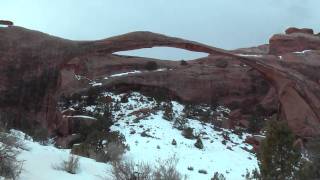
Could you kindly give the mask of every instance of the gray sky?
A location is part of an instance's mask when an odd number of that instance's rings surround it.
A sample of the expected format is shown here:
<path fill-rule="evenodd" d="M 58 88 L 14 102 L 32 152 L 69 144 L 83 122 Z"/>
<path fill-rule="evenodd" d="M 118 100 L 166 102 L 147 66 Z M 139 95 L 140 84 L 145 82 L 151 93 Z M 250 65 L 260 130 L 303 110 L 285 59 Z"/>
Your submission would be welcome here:
<path fill-rule="evenodd" d="M 1 0 L 0 7 L 0 19 L 5 19 L 12 20 L 17 25 L 45 32 L 54 35 L 70 39 L 79 40 L 83 40 L 100 39 L 132 31 L 142 30 L 146 30 L 184 38 L 201 42 L 222 48 L 229 49 L 252 46 L 267 43 L 271 35 L 276 33 L 283 32 L 288 26 L 305 27 L 313 28 L 316 32 L 320 32 L 320 0 Z M 194 58 L 200 54 L 192 53 L 165 48 L 152 49 L 132 53 L 135 55 L 142 55 L 153 57 L 174 59 L 189 58 Z"/>

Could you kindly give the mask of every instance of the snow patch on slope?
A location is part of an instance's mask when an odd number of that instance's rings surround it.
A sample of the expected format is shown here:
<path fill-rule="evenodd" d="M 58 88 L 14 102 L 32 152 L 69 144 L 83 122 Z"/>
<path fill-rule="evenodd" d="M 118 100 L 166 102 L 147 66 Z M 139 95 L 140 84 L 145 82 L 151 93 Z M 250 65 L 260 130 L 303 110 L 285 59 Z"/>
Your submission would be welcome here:
<path fill-rule="evenodd" d="M 51 145 L 45 146 L 33 141 L 30 137 L 19 131 L 11 130 L 11 134 L 17 137 L 23 143 L 25 147 L 18 156 L 18 160 L 24 161 L 23 165 L 23 169 L 22 173 L 20 177 L 21 180 L 57 180 L 55 179 L 64 180 L 100 180 L 105 177 L 108 179 L 111 179 L 107 172 L 107 171 L 111 169 L 111 165 L 103 163 L 99 163 L 89 158 L 79 157 L 80 166 L 79 170 L 77 174 L 70 174 L 64 171 L 57 170 L 53 167 L 60 165 L 63 160 L 68 160 L 70 153 L 70 149 L 59 149 Z"/>
<path fill-rule="evenodd" d="M 117 110 L 113 111 L 115 122 L 110 131 L 118 131 L 124 135 L 130 148 L 124 155 L 124 159 L 132 160 L 136 162 L 145 162 L 155 166 L 158 160 L 165 160 L 174 156 L 178 159 L 177 170 L 181 173 L 188 176 L 189 180 L 208 179 L 212 179 L 214 172 L 219 172 L 224 174 L 228 180 L 237 180 L 244 179 L 243 175 L 247 169 L 250 171 L 257 167 L 257 160 L 254 154 L 248 152 L 243 149 L 251 149 L 250 145 L 243 142 L 248 134 L 237 135 L 228 130 L 220 129 L 209 123 L 205 123 L 201 122 L 197 119 L 187 118 L 186 126 L 190 127 L 194 129 L 194 134 L 198 134 L 201 138 L 205 148 L 199 149 L 194 146 L 196 139 L 187 139 L 182 135 L 182 131 L 178 130 L 174 125 L 174 121 L 168 121 L 163 118 L 163 110 L 155 108 L 161 106 L 164 102 L 158 102 L 152 98 L 144 96 L 139 93 L 134 92 L 129 94 L 127 102 L 121 102 L 122 97 L 128 94 L 123 94 L 117 95 L 106 91 L 103 96 L 110 96 L 113 100 L 113 105 L 117 102 L 119 106 Z M 27 180 L 54 180 L 58 178 L 64 180 L 95 180 L 104 177 L 112 179 L 110 176 L 111 164 L 99 163 L 91 159 L 80 157 L 80 170 L 78 174 L 73 175 L 62 171 L 56 170 L 52 167 L 69 158 L 70 149 L 58 149 L 52 146 L 44 146 L 32 141 L 30 138 L 25 139 L 25 135 L 17 133 L 17 136 L 24 140 L 29 150 L 23 150 L 19 156 L 19 160 L 25 160 L 23 173 L 20 179 Z M 175 101 L 172 101 L 173 116 L 176 118 L 180 117 L 183 113 L 185 106 Z M 98 106 L 92 104 L 84 109 L 93 113 Z M 221 106 L 216 109 L 217 112 L 229 113 L 229 109 Z M 202 174 L 197 171 L 206 170 L 209 174 Z M 173 138 L 178 144 L 172 145 Z M 188 167 L 194 167 L 192 171 L 188 170 Z M 203 106 L 202 109 L 209 109 Z"/>
<path fill-rule="evenodd" d="M 131 71 L 123 73 L 114 74 L 109 77 L 116 77 L 125 76 L 131 74 L 141 73 L 141 71 L 133 70 L 135 71 Z"/>
<path fill-rule="evenodd" d="M 293 53 L 298 54 L 303 54 L 308 52 L 312 50 L 304 50 L 302 51 L 293 52 Z"/>
<path fill-rule="evenodd" d="M 243 179 L 241 175 L 246 173 L 246 169 L 251 170 L 257 167 L 256 156 L 244 150 L 244 148 L 251 149 L 250 145 L 244 143 L 245 137 L 249 134 L 244 134 L 241 136 L 234 134 L 227 130 L 220 131 L 216 131 L 212 124 L 202 123 L 196 119 L 188 119 L 187 126 L 194 129 L 195 134 L 200 134 L 202 141 L 204 145 L 204 149 L 200 150 L 194 146 L 196 139 L 187 139 L 182 135 L 182 131 L 174 128 L 174 122 L 163 119 L 163 111 L 153 111 L 150 115 L 138 120 L 133 112 L 139 111 L 141 109 L 150 109 L 158 103 L 138 93 L 131 93 L 127 103 L 121 103 L 121 107 L 119 111 L 114 113 L 117 121 L 111 128 L 112 131 L 118 131 L 126 136 L 126 141 L 130 147 L 130 151 L 125 154 L 126 158 L 132 159 L 137 162 L 143 161 L 154 165 L 158 159 L 164 160 L 174 156 L 179 159 L 177 167 L 178 171 L 188 176 L 190 180 L 205 179 L 209 179 L 213 176 L 214 172 L 219 172 L 224 174 L 228 179 L 235 180 Z M 184 105 L 179 104 L 178 102 L 172 101 L 174 115 L 176 118 L 183 113 Z M 216 109 L 221 112 L 230 113 L 229 109 L 220 106 Z M 111 93 L 106 93 L 105 96 L 111 96 L 113 99 L 120 100 L 120 96 L 115 95 Z M 206 170 L 209 174 L 201 174 L 197 172 L 202 169 Z M 224 134 L 228 134 L 230 140 L 225 141 Z M 171 145 L 173 139 L 177 141 L 177 145 Z M 189 171 L 187 167 L 193 167 L 194 171 Z M 141 137 L 143 133 L 149 135 Z"/>
<path fill-rule="evenodd" d="M 244 57 L 264 57 L 262 55 L 258 55 L 246 54 L 236 54 L 236 55 Z"/>
<path fill-rule="evenodd" d="M 134 71 L 130 71 L 121 73 L 114 74 L 106 77 L 103 79 L 110 79 L 108 78 L 118 77 L 127 76 L 133 74 L 138 74 L 146 72 L 147 72 L 151 72 L 149 71 L 145 71 L 135 70 Z M 159 72 L 169 70 L 165 68 L 159 68 L 161 69 L 157 69 L 153 71 L 151 71 L 152 72 Z"/>

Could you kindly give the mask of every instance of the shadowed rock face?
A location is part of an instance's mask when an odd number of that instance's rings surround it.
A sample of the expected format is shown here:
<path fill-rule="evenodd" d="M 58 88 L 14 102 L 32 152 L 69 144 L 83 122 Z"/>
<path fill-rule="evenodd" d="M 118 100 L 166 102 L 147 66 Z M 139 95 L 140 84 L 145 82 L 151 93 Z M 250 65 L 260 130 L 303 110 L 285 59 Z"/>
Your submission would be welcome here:
<path fill-rule="evenodd" d="M 146 61 L 151 59 L 113 55 L 114 52 L 159 46 L 182 48 L 186 50 L 209 53 L 209 57 L 187 62 L 189 65 L 183 66 L 176 62 L 153 60 L 158 62 L 160 68 L 166 68 L 166 71 L 152 72 L 145 72 L 135 75 L 102 81 L 105 88 L 117 85 L 123 85 L 130 88 L 153 87 L 166 89 L 181 100 L 199 103 L 209 103 L 214 100 L 228 105 L 233 101 L 245 102 L 249 100 L 256 101 L 247 104 L 253 106 L 259 103 L 266 104 L 274 99 L 272 95 L 276 92 L 276 96 L 279 100 L 282 117 L 287 120 L 290 126 L 299 136 L 311 136 L 319 134 L 320 113 L 318 67 L 319 51 L 311 51 L 304 54 L 287 54 L 280 57 L 272 55 L 247 56 L 238 53 L 249 51 L 238 50 L 230 52 L 195 42 L 148 32 L 135 32 L 98 41 L 72 41 L 54 37 L 38 32 L 12 26 L 8 28 L 0 28 L 0 110 L 2 121 L 9 118 L 13 119 L 11 123 L 16 126 L 25 126 L 29 128 L 38 125 L 49 129 L 53 133 L 64 136 L 72 133 L 66 127 L 70 121 L 64 118 L 56 107 L 58 97 L 63 93 L 67 94 L 83 88 L 88 88 L 87 82 L 79 81 L 74 78 L 74 74 L 81 74 L 94 79 L 101 78 L 116 73 L 131 70 L 142 70 Z M 287 43 L 270 44 L 270 53 L 279 55 L 284 52 L 311 49 L 307 41 L 297 48 L 286 48 Z M 218 67 L 216 63 L 221 59 L 230 62 L 226 68 Z M 317 37 L 309 34 L 307 38 L 314 39 L 311 50 L 317 48 Z M 276 91 L 268 86 L 257 72 L 260 72 Z M 309 67 L 314 68 L 315 76 L 308 71 Z M 239 66 L 241 62 L 246 64 L 252 68 Z M 301 37 L 293 33 L 291 38 Z M 251 68 L 257 70 L 252 72 Z M 294 43 L 289 45 L 294 47 Z M 252 88 L 257 88 L 253 92 Z"/>

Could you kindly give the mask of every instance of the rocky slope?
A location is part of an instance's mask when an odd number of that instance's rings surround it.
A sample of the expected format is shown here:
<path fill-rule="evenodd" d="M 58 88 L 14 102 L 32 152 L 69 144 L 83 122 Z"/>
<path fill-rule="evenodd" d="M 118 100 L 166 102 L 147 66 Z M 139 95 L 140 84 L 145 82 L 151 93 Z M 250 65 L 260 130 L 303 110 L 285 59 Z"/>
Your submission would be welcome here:
<path fill-rule="evenodd" d="M 190 103 L 209 103 L 217 102 L 231 107 L 235 111 L 226 126 L 245 125 L 249 115 L 253 113 L 259 103 L 269 115 L 276 111 L 280 103 L 279 109 L 283 119 L 287 120 L 290 126 L 296 134 L 305 137 L 313 136 L 320 133 L 320 107 L 319 64 L 318 60 L 319 56 L 320 40 L 319 36 L 301 31 L 273 36 L 270 40 L 270 44 L 259 48 L 241 49 L 234 51 L 228 51 L 195 42 L 148 32 L 135 32 L 98 41 L 71 41 L 51 36 L 43 33 L 14 26 L 0 29 L 0 112 L 2 121 L 10 119 L 10 123 L 15 126 L 28 128 L 36 126 L 48 128 L 51 133 L 63 136 L 68 135 L 64 127 L 73 121 L 63 116 L 57 106 L 61 94 L 69 95 L 89 88 L 88 81 L 105 88 L 128 90 L 136 89 L 157 94 L 159 89 L 171 98 Z M 178 62 L 174 62 L 143 58 L 114 55 L 115 52 L 143 48 L 151 48 L 157 46 L 173 47 L 211 54 L 205 58 L 189 61 L 184 66 Z M 156 61 L 161 71 L 148 71 L 145 67 L 146 61 Z M 132 73 L 125 76 L 113 76 L 111 75 L 139 70 L 141 73 Z M 247 112 L 241 110 L 243 106 L 252 111 Z M 298 54 L 294 51 L 304 51 Z"/>
<path fill-rule="evenodd" d="M 147 164 L 152 168 L 156 168 L 159 163 L 162 164 L 169 160 L 173 161 L 175 169 L 184 176 L 191 180 L 204 179 L 211 179 L 216 171 L 222 174 L 228 179 L 235 180 L 245 179 L 243 174 L 258 167 L 257 159 L 254 153 L 251 153 L 252 146 L 246 143 L 245 139 L 250 134 L 223 129 L 209 123 L 202 122 L 199 116 L 187 110 L 187 107 L 174 101 L 169 102 L 164 102 L 158 101 L 153 98 L 144 96 L 137 92 L 117 94 L 105 91 L 100 96 L 112 99 L 112 103 L 109 105 L 114 123 L 109 129 L 113 132 L 118 132 L 125 137 L 124 142 L 128 148 L 123 153 L 122 160 L 126 162 L 132 161 L 136 164 L 142 163 Z M 109 180 L 114 179 L 112 172 L 112 162 L 106 161 L 98 160 L 95 153 L 83 153 L 79 148 L 84 143 L 72 142 L 72 149 L 58 149 L 51 143 L 56 141 L 50 140 L 46 142 L 37 143 L 30 137 L 23 133 L 11 129 L 10 134 L 18 138 L 19 142 L 23 142 L 24 146 L 17 159 L 23 161 L 23 169 L 20 178 L 24 180 L 32 180 L 36 179 L 47 180 L 53 180 L 57 178 L 71 180 L 96 180 L 105 179 Z M 79 167 L 75 174 L 71 174 L 59 168 L 61 163 L 69 158 L 71 152 L 79 156 Z M 71 110 L 83 109 L 83 113 L 89 117 L 99 113 L 103 105 L 98 103 L 94 105 L 87 106 L 79 103 L 69 105 Z M 202 106 L 197 108 L 197 111 L 219 114 L 220 120 L 224 119 L 223 115 L 228 113 L 229 109 L 220 106 L 214 110 L 209 107 Z M 165 112 L 168 103 L 172 105 L 172 113 L 169 119 Z M 109 140 L 104 139 L 102 143 L 104 147 L 108 147 Z M 99 141 L 92 141 L 91 143 L 96 142 L 96 148 L 99 147 Z M 196 145 L 199 138 L 202 146 Z M 113 151 L 109 148 L 105 148 L 106 152 Z M 118 145 L 116 151 L 120 151 Z M 186 130 L 191 128 L 191 132 Z M 96 121 L 92 119 L 89 121 Z"/>

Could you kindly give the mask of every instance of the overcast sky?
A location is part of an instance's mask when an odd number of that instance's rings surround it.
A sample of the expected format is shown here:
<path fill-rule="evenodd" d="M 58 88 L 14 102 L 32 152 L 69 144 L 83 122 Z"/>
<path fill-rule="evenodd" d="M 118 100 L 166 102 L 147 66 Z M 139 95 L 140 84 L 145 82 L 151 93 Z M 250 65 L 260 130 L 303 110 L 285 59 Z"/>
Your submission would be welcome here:
<path fill-rule="evenodd" d="M 146 30 L 184 38 L 197 41 L 221 48 L 230 49 L 252 46 L 267 43 L 271 35 L 276 33 L 283 32 L 288 26 L 305 27 L 313 28 L 316 32 L 320 31 L 320 0 L 0 0 L 0 19 L 6 19 L 14 21 L 16 25 L 38 30 L 54 35 L 70 39 L 79 40 L 84 40 L 99 39 L 133 31 L 142 30 Z M 174 50 L 157 50 L 139 51 L 144 55 L 151 57 L 167 58 L 171 59 L 190 58 L 197 55 Z"/>

